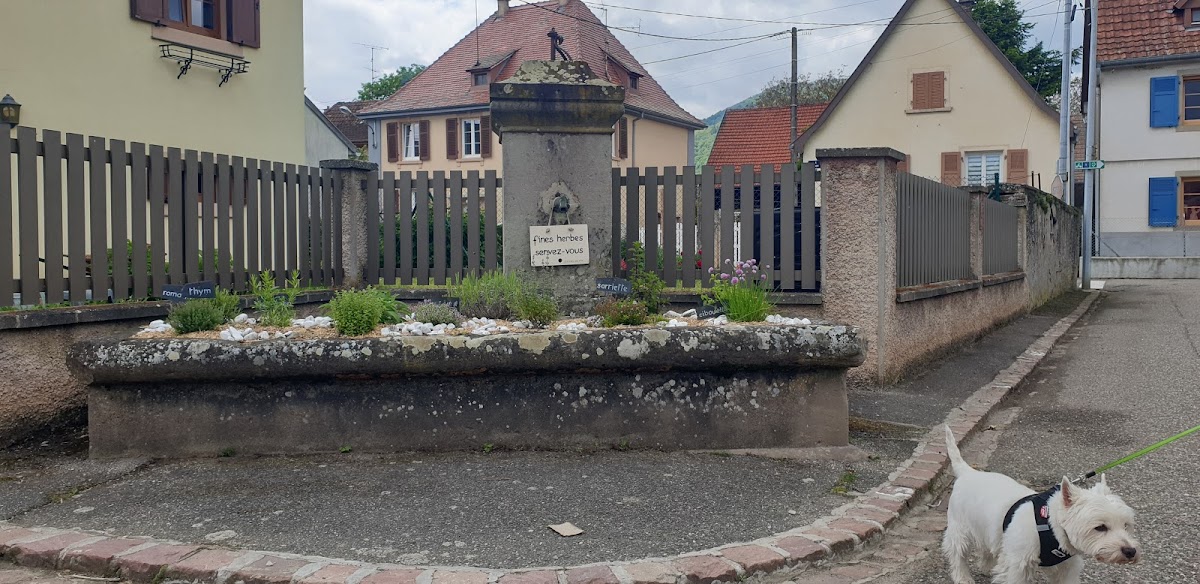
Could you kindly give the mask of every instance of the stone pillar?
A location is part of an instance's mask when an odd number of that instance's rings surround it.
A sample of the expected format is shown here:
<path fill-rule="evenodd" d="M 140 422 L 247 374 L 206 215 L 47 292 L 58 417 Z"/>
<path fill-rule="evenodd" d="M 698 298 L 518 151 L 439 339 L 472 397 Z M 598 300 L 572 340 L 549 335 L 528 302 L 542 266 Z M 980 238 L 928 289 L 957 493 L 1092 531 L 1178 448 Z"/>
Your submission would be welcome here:
<path fill-rule="evenodd" d="M 341 285 L 351 288 L 361 288 L 368 284 L 365 279 L 369 245 L 373 245 L 377 239 L 369 236 L 367 229 L 367 195 L 366 182 L 370 174 L 378 171 L 378 166 L 373 163 L 350 160 L 325 160 L 320 162 L 320 168 L 333 169 L 335 189 L 339 192 L 341 200 L 340 212 L 341 228 L 340 232 L 342 277 Z"/>
<path fill-rule="evenodd" d="M 887 383 L 895 373 L 888 371 L 887 354 L 889 340 L 895 333 L 897 262 L 896 256 L 897 214 L 896 178 L 897 164 L 906 159 L 904 154 L 890 147 L 818 149 L 816 155 L 821 167 L 822 231 L 824 235 L 822 275 L 822 291 L 825 319 L 857 325 L 868 342 L 868 353 L 864 364 L 850 371 L 850 378 Z"/>
<path fill-rule="evenodd" d="M 969 222 L 970 220 L 969 235 L 971 278 L 980 279 L 984 273 L 983 234 L 983 222 L 984 202 L 988 195 L 987 191 L 979 190 L 969 191 L 970 205 Z"/>
<path fill-rule="evenodd" d="M 503 211 L 505 234 L 503 251 L 505 273 L 515 273 L 552 293 L 564 312 L 582 312 L 590 309 L 595 295 L 595 278 L 611 276 L 612 258 L 612 205 L 611 136 L 615 122 L 624 114 L 624 88 L 595 78 L 586 63 L 574 61 L 526 61 L 513 77 L 490 85 L 491 120 L 503 143 Z M 555 211 L 555 203 L 565 201 L 570 205 L 564 217 L 567 224 L 587 224 L 589 263 L 585 265 L 532 267 L 530 227 L 562 222 L 562 213 Z"/>

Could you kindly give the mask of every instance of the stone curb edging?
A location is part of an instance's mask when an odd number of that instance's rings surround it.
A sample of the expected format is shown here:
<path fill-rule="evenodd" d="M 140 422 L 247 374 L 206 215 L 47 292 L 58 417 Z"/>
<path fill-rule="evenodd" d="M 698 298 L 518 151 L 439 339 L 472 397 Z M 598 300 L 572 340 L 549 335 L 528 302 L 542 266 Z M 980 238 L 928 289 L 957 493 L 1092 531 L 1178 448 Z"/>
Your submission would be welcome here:
<path fill-rule="evenodd" d="M 0 557 L 21 566 L 65 570 L 99 576 L 117 576 L 134 582 L 159 584 L 171 581 L 260 584 L 701 584 L 739 581 L 752 576 L 816 566 L 879 538 L 905 514 L 934 493 L 945 477 L 948 464 L 944 443 L 944 430 L 939 425 L 921 438 L 911 457 L 899 466 L 884 482 L 866 494 L 805 526 L 749 542 L 736 543 L 673 557 L 593 564 L 584 566 L 504 570 L 464 567 L 416 567 L 369 563 L 292 554 L 234 550 L 148 538 L 113 537 L 93 532 L 47 528 L 28 528 L 0 522 Z M 1100 294 L 1093 293 L 1028 347 L 1015 361 L 948 415 L 945 421 L 959 442 L 977 431 L 984 417 L 1031 373 L 1064 333 L 1089 309 Z"/>

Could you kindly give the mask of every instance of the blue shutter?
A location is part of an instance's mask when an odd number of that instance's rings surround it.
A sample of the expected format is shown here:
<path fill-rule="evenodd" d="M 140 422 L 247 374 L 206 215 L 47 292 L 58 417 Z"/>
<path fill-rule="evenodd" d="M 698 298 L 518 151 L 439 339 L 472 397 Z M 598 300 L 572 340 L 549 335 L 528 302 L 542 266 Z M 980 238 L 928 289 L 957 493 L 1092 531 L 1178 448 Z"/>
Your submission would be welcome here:
<path fill-rule="evenodd" d="M 1149 225 L 1157 227 L 1172 227 L 1177 225 L 1178 178 L 1173 177 L 1157 177 L 1149 179 Z"/>
<path fill-rule="evenodd" d="M 1150 83 L 1151 96 L 1150 101 L 1150 127 L 1177 127 L 1179 122 L 1179 76 L 1151 78 Z"/>

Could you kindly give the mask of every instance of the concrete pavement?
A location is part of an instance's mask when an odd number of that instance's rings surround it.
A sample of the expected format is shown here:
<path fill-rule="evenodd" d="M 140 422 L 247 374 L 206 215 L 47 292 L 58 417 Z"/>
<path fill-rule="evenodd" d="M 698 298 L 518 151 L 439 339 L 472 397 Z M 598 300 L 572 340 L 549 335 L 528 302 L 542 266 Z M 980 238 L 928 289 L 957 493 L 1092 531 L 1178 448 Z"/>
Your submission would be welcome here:
<path fill-rule="evenodd" d="M 1067 475 L 1076 475 L 1200 423 L 1200 280 L 1166 280 L 1162 281 L 1110 281 L 1096 308 L 1078 323 L 1031 376 L 987 422 L 999 430 L 984 433 L 971 442 L 991 442 L 965 451 L 968 460 L 989 470 L 1005 473 L 1040 489 Z M 1200 581 L 1200 485 L 1200 437 L 1190 437 L 1108 472 L 1108 482 L 1138 512 L 1138 534 L 1144 546 L 1145 562 L 1135 567 L 1110 567 L 1088 562 L 1082 580 L 1086 583 L 1192 584 Z M 930 584 L 948 581 L 936 534 L 930 538 L 928 530 L 902 527 L 885 536 L 882 547 L 906 542 L 919 550 L 897 562 L 865 553 L 838 566 L 794 579 L 798 584 L 847 583 L 858 580 L 837 576 L 836 570 L 870 563 L 887 572 L 880 577 L 876 569 L 870 580 L 881 584 Z M 943 511 L 937 508 L 906 518 L 905 523 L 945 521 Z M 991 582 L 980 573 L 976 582 Z"/>

